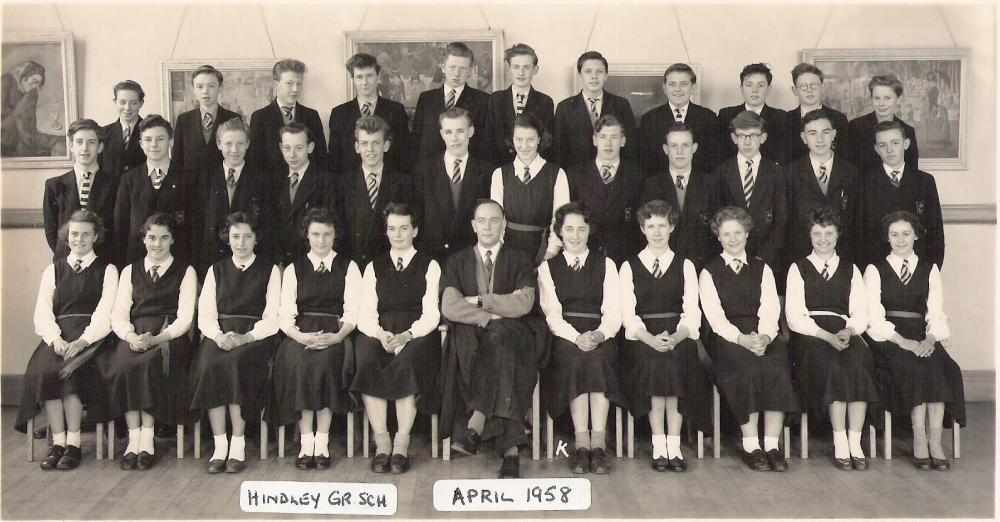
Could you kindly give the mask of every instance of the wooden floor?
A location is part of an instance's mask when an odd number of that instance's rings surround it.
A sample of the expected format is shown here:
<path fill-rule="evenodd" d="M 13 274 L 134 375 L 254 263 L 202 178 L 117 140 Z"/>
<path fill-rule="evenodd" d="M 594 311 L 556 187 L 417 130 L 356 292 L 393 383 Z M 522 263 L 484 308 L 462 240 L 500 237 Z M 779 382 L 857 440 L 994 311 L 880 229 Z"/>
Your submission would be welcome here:
<path fill-rule="evenodd" d="M 906 457 L 911 448 L 908 440 L 896 438 L 893 461 L 878 458 L 867 472 L 844 472 L 833 469 L 828 458 L 832 450 L 829 437 L 815 436 L 810 439 L 810 459 L 799 460 L 795 437 L 789 473 L 754 473 L 738 460 L 734 448 L 725 445 L 722 458 L 698 460 L 692 448 L 684 448 L 690 471 L 682 474 L 656 473 L 650 469 L 648 436 L 637 442 L 636 459 L 614 459 L 611 475 L 588 475 L 594 494 L 590 510 L 583 512 L 528 512 L 513 515 L 534 518 L 773 517 L 898 518 L 995 517 L 995 408 L 993 403 L 968 404 L 969 428 L 962 430 L 962 456 L 949 472 L 917 472 Z M 203 470 L 208 458 L 194 460 L 189 452 L 183 460 L 177 460 L 169 440 L 157 440 L 159 462 L 151 472 L 120 471 L 117 461 L 95 461 L 93 433 L 84 433 L 84 464 L 73 472 L 42 472 L 36 463 L 26 462 L 26 437 L 12 429 L 14 408 L 2 408 L 2 474 L 0 480 L 3 519 L 140 519 L 299 518 L 303 516 L 247 514 L 240 512 L 238 494 L 242 480 L 278 480 L 394 483 L 398 489 L 398 518 L 467 518 L 469 514 L 434 512 L 431 494 L 436 479 L 495 478 L 501 461 L 488 450 L 475 457 L 460 457 L 448 462 L 430 460 L 426 436 L 415 436 L 411 451 L 414 469 L 402 476 L 371 474 L 365 458 L 346 459 L 343 437 L 334 438 L 334 468 L 324 472 L 298 472 L 294 467 L 294 444 L 287 449 L 291 456 L 278 460 L 272 443 L 270 460 L 259 461 L 256 444 L 248 447 L 249 467 L 242 475 L 207 475 Z M 532 462 L 529 452 L 522 451 L 522 477 L 570 477 L 565 458 Z M 44 455 L 42 441 L 37 442 L 37 451 Z"/>

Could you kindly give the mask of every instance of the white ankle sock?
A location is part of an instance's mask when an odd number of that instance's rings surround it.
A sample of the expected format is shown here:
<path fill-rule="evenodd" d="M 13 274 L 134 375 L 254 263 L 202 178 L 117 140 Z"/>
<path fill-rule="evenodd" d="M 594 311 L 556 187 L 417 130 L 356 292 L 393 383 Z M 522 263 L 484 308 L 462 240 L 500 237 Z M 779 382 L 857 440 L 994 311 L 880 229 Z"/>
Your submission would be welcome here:
<path fill-rule="evenodd" d="M 214 446 L 214 450 L 210 460 L 224 460 L 227 458 L 228 442 L 226 434 L 213 435 Z"/>
<path fill-rule="evenodd" d="M 846 431 L 833 431 L 834 453 L 834 457 L 838 459 L 845 459 L 850 457 L 851 453 L 849 449 L 848 438 Z"/>
<path fill-rule="evenodd" d="M 300 434 L 300 438 L 301 448 L 298 457 L 309 456 L 314 456 L 314 441 L 315 437 L 313 432 L 304 432 Z"/>
<path fill-rule="evenodd" d="M 653 459 L 660 458 L 668 458 L 666 434 L 661 434 L 659 435 L 652 435 L 652 455 Z"/>
<path fill-rule="evenodd" d="M 128 429 L 128 442 L 124 452 L 126 454 L 130 453 L 134 454 L 138 454 L 140 450 L 140 436 L 141 428 L 136 428 L 134 429 Z"/>
<path fill-rule="evenodd" d="M 863 458 L 865 455 L 861 444 L 862 436 L 862 432 L 848 430 L 847 433 L 849 444 L 849 452 L 852 457 L 859 458 Z"/>
<path fill-rule="evenodd" d="M 406 456 L 408 455 L 408 448 L 410 440 L 410 435 L 397 432 L 394 437 L 392 448 L 392 452 L 399 455 Z"/>
<path fill-rule="evenodd" d="M 229 458 L 241 461 L 245 460 L 245 436 L 237 436 L 233 435 L 231 439 L 229 450 Z"/>
<path fill-rule="evenodd" d="M 683 459 L 680 447 L 680 435 L 669 436 L 669 434 L 666 438 L 667 452 L 667 456 L 672 459 L 674 458 Z"/>
<path fill-rule="evenodd" d="M 764 451 L 777 450 L 778 448 L 778 437 L 772 437 L 764 436 Z"/>
<path fill-rule="evenodd" d="M 67 431 L 66 436 L 66 446 L 73 446 L 79 448 L 81 445 L 81 431 L 71 432 Z"/>
<path fill-rule="evenodd" d="M 742 442 L 743 448 L 745 452 L 749 453 L 754 451 L 760 449 L 759 441 L 757 437 L 743 437 Z"/>
<path fill-rule="evenodd" d="M 145 451 L 151 455 L 155 454 L 154 439 L 154 432 L 155 428 L 151 427 L 148 428 L 144 427 L 140 427 L 139 448 L 139 452 Z"/>
<path fill-rule="evenodd" d="M 58 433 L 52 433 L 53 446 L 59 446 L 66 447 L 66 442 L 67 437 L 65 431 Z"/>
<path fill-rule="evenodd" d="M 329 441 L 329 433 L 319 432 L 317 431 L 315 435 L 314 444 L 314 455 L 328 457 L 330 456 L 328 447 Z"/>

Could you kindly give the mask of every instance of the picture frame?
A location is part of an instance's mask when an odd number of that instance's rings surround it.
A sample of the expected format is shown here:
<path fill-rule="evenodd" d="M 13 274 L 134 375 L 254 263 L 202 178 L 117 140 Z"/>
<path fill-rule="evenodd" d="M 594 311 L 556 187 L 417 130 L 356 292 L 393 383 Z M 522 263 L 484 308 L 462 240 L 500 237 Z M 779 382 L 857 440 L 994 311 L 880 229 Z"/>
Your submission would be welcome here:
<path fill-rule="evenodd" d="M 2 77 L 2 127 L 0 131 L 0 160 L 4 169 L 18 169 L 67 168 L 73 164 L 66 132 L 70 123 L 78 119 L 77 102 L 76 67 L 72 32 L 40 32 L 36 33 L 4 33 L 0 45 L 3 66 Z"/>
<path fill-rule="evenodd" d="M 897 116 L 915 129 L 920 152 L 919 167 L 924 170 L 967 170 L 968 154 L 969 57 L 970 48 L 914 48 L 910 49 L 803 49 L 800 53 L 801 61 L 817 65 L 824 73 L 824 103 L 844 113 L 849 120 L 872 111 L 867 84 L 872 76 L 880 74 L 895 74 L 904 86 Z"/>
<path fill-rule="evenodd" d="M 504 46 L 502 30 L 472 30 L 468 31 L 365 31 L 346 32 L 345 62 L 353 55 L 362 52 L 370 54 L 377 58 L 381 67 L 379 92 L 381 96 L 402 103 L 412 119 L 420 92 L 440 87 L 443 75 L 440 66 L 448 43 L 458 41 L 465 43 L 472 49 L 475 60 L 472 73 L 467 84 L 488 93 L 505 88 L 502 65 Z M 353 83 L 349 78 L 347 82 L 347 100 L 352 99 L 356 96 Z"/>
<path fill-rule="evenodd" d="M 161 62 L 161 91 L 163 95 L 161 115 L 173 123 L 180 113 L 196 108 L 198 105 L 192 93 L 191 78 L 192 73 L 203 65 L 208 64 L 213 66 L 223 73 L 224 79 L 218 102 L 226 108 L 237 113 L 248 123 L 253 112 L 271 103 L 274 91 L 272 74 L 273 66 L 282 58 L 262 58 L 260 59 L 221 59 L 173 60 Z"/>
<path fill-rule="evenodd" d="M 648 110 L 668 102 L 662 87 L 664 71 L 672 64 L 677 62 L 652 64 L 621 64 L 609 63 L 608 79 L 605 84 L 605 90 L 616 95 L 626 98 L 629 102 L 637 123 Z M 694 70 L 698 80 L 695 84 L 691 102 L 699 103 L 700 95 L 700 86 L 703 81 L 701 64 L 689 63 L 690 67 Z M 574 87 L 574 94 L 582 90 L 582 85 L 574 63 L 573 69 Z"/>

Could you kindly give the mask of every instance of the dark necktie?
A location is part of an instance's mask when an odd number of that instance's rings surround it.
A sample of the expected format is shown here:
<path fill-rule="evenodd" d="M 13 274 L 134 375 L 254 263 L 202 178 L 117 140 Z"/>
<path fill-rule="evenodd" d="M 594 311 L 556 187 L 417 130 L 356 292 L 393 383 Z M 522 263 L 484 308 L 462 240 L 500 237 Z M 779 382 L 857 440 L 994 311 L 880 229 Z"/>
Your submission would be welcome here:
<path fill-rule="evenodd" d="M 162 169 L 157 168 L 153 170 L 153 175 L 152 182 L 154 190 L 158 190 L 161 188 L 163 179 L 164 179 L 164 175 Z"/>
<path fill-rule="evenodd" d="M 226 178 L 227 189 L 231 190 L 235 189 L 237 182 L 235 176 L 235 169 L 229 167 Z"/>
<path fill-rule="evenodd" d="M 597 108 L 598 98 L 586 98 L 590 104 L 590 117 L 592 125 L 596 124 L 597 119 L 599 118 L 599 114 Z"/>
<path fill-rule="evenodd" d="M 829 280 L 831 276 L 831 275 L 829 271 L 829 264 L 828 262 L 824 262 L 823 267 L 821 274 L 824 280 L 830 281 Z"/>
<path fill-rule="evenodd" d="M 403 259 L 402 257 L 398 257 L 396 267 L 397 271 L 402 271 L 404 270 Z"/>
<path fill-rule="evenodd" d="M 607 165 L 603 165 L 601 168 L 601 180 L 605 185 L 609 184 L 612 180 L 611 166 Z"/>
<path fill-rule="evenodd" d="M 327 267 L 325 266 L 325 262 L 321 261 L 316 271 L 321 274 L 325 273 L 329 271 Z"/>
<path fill-rule="evenodd" d="M 684 184 L 684 175 L 677 175 L 676 180 L 675 186 L 678 191 L 683 191 L 685 187 Z"/>
<path fill-rule="evenodd" d="M 238 265 L 238 267 L 241 272 L 246 270 L 247 265 L 245 264 L 240 264 L 242 265 Z"/>
<path fill-rule="evenodd" d="M 451 180 L 453 184 L 457 184 L 462 180 L 461 166 L 462 160 L 457 158 L 454 162 Z"/>
<path fill-rule="evenodd" d="M 73 269 L 75 273 L 80 273 L 82 270 L 82 259 L 77 259 L 74 264 Z"/>
<path fill-rule="evenodd" d="M 456 100 L 456 89 L 451 89 L 448 94 L 446 101 L 446 107 L 445 105 L 446 110 L 451 108 L 455 106 Z"/>
<path fill-rule="evenodd" d="M 653 274 L 652 272 L 653 277 L 657 279 L 661 277 L 662 275 L 662 271 L 660 265 L 659 258 L 654 259 L 653 270 Z"/>
<path fill-rule="evenodd" d="M 370 203 L 370 205 L 374 210 L 378 194 L 377 173 L 373 172 L 368 174 L 367 179 L 367 188 L 368 196 Z"/>
<path fill-rule="evenodd" d="M 296 172 L 292 172 L 289 183 L 289 198 L 293 203 L 296 194 L 300 178 L 299 174 Z"/>
<path fill-rule="evenodd" d="M 81 208 L 86 208 L 89 200 L 89 196 L 91 188 L 92 176 L 92 172 L 85 172 L 82 183 L 80 189 L 80 202 Z"/>
<path fill-rule="evenodd" d="M 293 122 L 293 107 L 281 107 L 283 114 L 284 124 L 288 124 Z"/>
<path fill-rule="evenodd" d="M 747 168 L 746 170 L 743 188 L 747 207 L 749 207 L 750 200 L 753 192 L 754 187 L 753 164 L 752 160 L 747 160 L 746 163 Z"/>
<path fill-rule="evenodd" d="M 580 258 L 576 257 L 573 265 L 572 268 L 575 271 L 580 271 L 582 267 L 582 263 Z"/>
<path fill-rule="evenodd" d="M 524 101 L 525 95 L 518 93 L 516 96 L 516 101 L 515 112 L 517 115 L 521 115 L 525 109 Z"/>
<path fill-rule="evenodd" d="M 675 108 L 674 111 L 674 116 L 675 122 L 684 122 L 684 117 L 679 108 Z"/>
<path fill-rule="evenodd" d="M 211 114 L 205 113 L 203 117 L 203 125 L 206 130 L 211 130 L 214 122 L 214 118 Z"/>
<path fill-rule="evenodd" d="M 827 194 L 829 177 L 827 172 L 827 168 L 825 165 L 821 165 L 819 169 L 819 173 L 818 180 L 820 187 L 824 195 Z"/>
<path fill-rule="evenodd" d="M 908 264 L 908 260 L 903 259 L 900 275 L 900 278 L 903 285 L 907 285 L 912 277 L 912 274 L 909 269 Z"/>
<path fill-rule="evenodd" d="M 732 263 L 732 267 L 733 271 L 738 275 L 743 267 L 743 264 L 742 260 L 738 259 L 734 259 Z"/>
<path fill-rule="evenodd" d="M 900 177 L 901 173 L 897 170 L 893 170 L 891 173 L 891 182 L 894 187 L 898 188 L 900 185 Z"/>
<path fill-rule="evenodd" d="M 530 168 L 529 166 L 525 166 L 524 172 L 522 178 L 522 182 L 526 184 L 531 181 L 531 175 Z"/>
<path fill-rule="evenodd" d="M 371 114 L 371 106 L 370 102 L 365 102 L 362 107 L 361 111 L 363 116 L 370 116 Z"/>
<path fill-rule="evenodd" d="M 123 143 L 127 145 L 128 144 L 131 132 L 131 126 L 127 125 L 126 124 L 123 128 Z"/>
<path fill-rule="evenodd" d="M 154 265 L 150 268 L 149 273 L 149 275 L 153 283 L 155 283 L 159 280 L 160 276 L 158 272 L 160 265 Z"/>
<path fill-rule="evenodd" d="M 492 251 L 488 250 L 484 253 L 484 265 L 486 276 L 488 283 L 491 279 L 494 267 L 494 263 L 492 259 Z"/>

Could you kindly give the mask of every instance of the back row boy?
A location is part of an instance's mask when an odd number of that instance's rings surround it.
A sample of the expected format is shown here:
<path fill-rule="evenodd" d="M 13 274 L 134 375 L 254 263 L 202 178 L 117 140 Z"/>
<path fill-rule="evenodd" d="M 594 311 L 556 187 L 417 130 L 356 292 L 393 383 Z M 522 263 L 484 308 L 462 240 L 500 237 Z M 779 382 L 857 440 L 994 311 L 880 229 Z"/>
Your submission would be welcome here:
<path fill-rule="evenodd" d="M 724 144 L 720 149 L 719 161 L 727 160 L 735 155 L 739 148 L 730 138 L 730 122 L 743 111 L 749 111 L 759 116 L 764 122 L 763 130 L 768 138 L 760 143 L 759 151 L 762 156 L 776 163 L 782 162 L 785 154 L 784 146 L 783 123 L 785 112 L 767 105 L 766 100 L 771 88 L 773 75 L 769 67 L 762 63 L 753 63 L 744 67 L 739 76 L 741 92 L 744 102 L 739 105 L 724 108 L 719 111 L 719 120 L 722 125 L 721 130 L 720 143 Z"/>
<path fill-rule="evenodd" d="M 823 72 L 814 65 L 806 63 L 800 63 L 793 68 L 791 72 L 793 82 L 792 91 L 799 101 L 799 106 L 787 112 L 783 121 L 784 128 L 783 133 L 786 138 L 784 159 L 780 162 L 784 165 L 789 165 L 807 154 L 810 149 L 802 139 L 798 139 L 803 128 L 805 116 L 813 111 L 822 109 L 830 122 L 834 131 L 835 141 L 830 144 L 831 150 L 843 154 L 842 147 L 848 140 L 848 120 L 844 114 L 823 104 L 822 93 L 824 78 Z"/>
<path fill-rule="evenodd" d="M 538 57 L 534 49 L 525 44 L 519 43 L 506 50 L 504 56 L 512 83 L 507 89 L 490 94 L 488 114 L 488 132 L 492 148 L 490 152 L 495 166 L 511 162 L 516 155 L 511 140 L 515 117 L 525 113 L 534 114 L 539 120 L 544 128 L 551 132 L 554 127 L 554 103 L 551 97 L 534 89 L 532 85 L 532 80 L 539 70 Z M 549 160 L 549 148 L 540 149 L 540 155 Z"/>
<path fill-rule="evenodd" d="M 101 170 L 117 177 L 146 161 L 139 143 L 139 133 L 137 129 L 138 122 L 142 119 L 139 111 L 143 105 L 145 93 L 139 84 L 131 80 L 126 80 L 116 84 L 113 88 L 114 101 L 118 115 L 116 120 L 102 128 L 102 138 L 104 145 L 101 155 Z"/>

